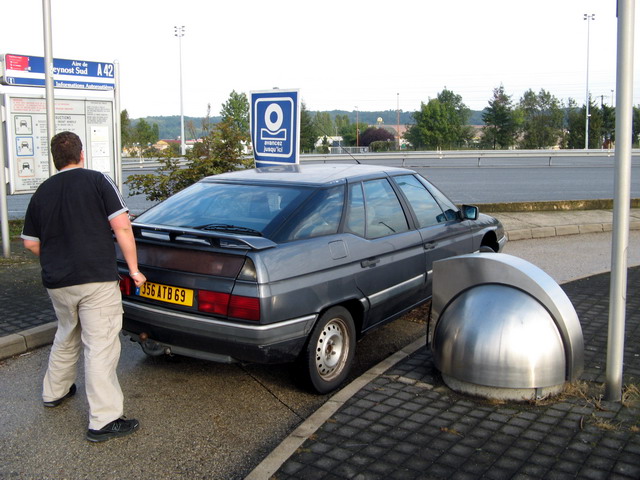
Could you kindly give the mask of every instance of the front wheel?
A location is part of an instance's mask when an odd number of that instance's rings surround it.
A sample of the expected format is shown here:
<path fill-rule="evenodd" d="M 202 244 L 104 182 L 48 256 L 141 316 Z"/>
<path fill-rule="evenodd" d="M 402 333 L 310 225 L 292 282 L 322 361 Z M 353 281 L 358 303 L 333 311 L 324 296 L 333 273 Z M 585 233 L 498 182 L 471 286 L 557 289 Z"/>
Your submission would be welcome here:
<path fill-rule="evenodd" d="M 346 378 L 351 368 L 355 351 L 355 328 L 351 314 L 344 307 L 333 307 L 323 314 L 318 321 L 310 337 L 305 351 L 300 361 L 307 379 L 313 389 L 318 393 L 323 394 L 331 392 L 340 386 Z"/>

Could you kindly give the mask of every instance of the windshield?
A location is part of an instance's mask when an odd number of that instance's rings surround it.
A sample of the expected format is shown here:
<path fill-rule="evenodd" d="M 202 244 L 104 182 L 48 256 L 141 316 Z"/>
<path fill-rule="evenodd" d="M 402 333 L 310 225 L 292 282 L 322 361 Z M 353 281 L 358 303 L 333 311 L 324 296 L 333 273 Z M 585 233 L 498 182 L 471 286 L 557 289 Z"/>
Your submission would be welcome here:
<path fill-rule="evenodd" d="M 136 223 L 155 224 L 212 230 L 251 235 L 262 235 L 277 218 L 284 218 L 295 206 L 300 204 L 310 193 L 310 189 L 296 186 L 268 185 L 249 185 L 241 184 L 200 182 L 189 187 L 147 211 L 136 219 Z"/>

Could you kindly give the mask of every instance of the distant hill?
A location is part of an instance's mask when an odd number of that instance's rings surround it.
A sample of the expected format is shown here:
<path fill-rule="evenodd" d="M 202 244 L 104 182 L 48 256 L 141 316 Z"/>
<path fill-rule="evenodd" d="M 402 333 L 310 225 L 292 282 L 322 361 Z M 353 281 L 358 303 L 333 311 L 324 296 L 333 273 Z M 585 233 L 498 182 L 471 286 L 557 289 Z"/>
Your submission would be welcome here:
<path fill-rule="evenodd" d="M 157 124 L 159 129 L 159 134 L 161 139 L 177 139 L 180 135 L 180 115 L 172 116 L 156 116 L 142 117 L 149 125 Z M 375 126 L 378 122 L 378 118 L 382 118 L 382 123 L 386 125 L 396 125 L 397 121 L 397 113 L 394 109 L 385 111 L 362 111 L 357 113 L 357 121 Z M 184 120 L 185 124 L 185 137 L 188 139 L 193 139 L 192 131 L 195 130 L 196 134 L 195 137 L 200 137 L 202 132 L 201 127 L 204 117 L 191 117 L 185 116 Z M 334 118 L 338 115 L 347 115 L 352 123 L 356 123 L 356 112 L 352 111 L 333 110 L 327 112 Z M 400 125 L 409 125 L 414 123 L 413 112 L 400 111 Z M 469 125 L 483 125 L 482 116 L 482 111 L 471 111 Z M 220 122 L 221 116 L 215 116 L 210 118 L 213 123 Z M 134 126 L 140 119 L 132 119 L 131 122 Z M 315 117 L 316 111 L 310 111 Z M 189 128 L 190 124 L 194 128 Z"/>

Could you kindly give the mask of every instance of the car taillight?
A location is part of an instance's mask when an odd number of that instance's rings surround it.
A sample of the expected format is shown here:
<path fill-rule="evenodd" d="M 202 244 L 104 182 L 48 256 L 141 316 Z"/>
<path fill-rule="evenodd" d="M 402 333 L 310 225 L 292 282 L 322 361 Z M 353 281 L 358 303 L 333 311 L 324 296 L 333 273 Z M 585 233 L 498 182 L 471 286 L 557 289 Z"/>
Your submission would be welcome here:
<path fill-rule="evenodd" d="M 208 313 L 210 313 L 227 316 L 227 314 L 230 294 L 208 291 L 202 291 L 202 290 L 198 292 L 198 310 Z"/>
<path fill-rule="evenodd" d="M 254 297 L 248 297 L 232 295 L 229 307 L 229 311 L 228 315 L 231 317 L 240 318 L 248 320 L 258 321 L 260 318 L 260 306 L 259 299 Z"/>
<path fill-rule="evenodd" d="M 120 278 L 119 285 L 121 293 L 124 296 L 128 296 L 132 294 L 133 288 L 133 283 L 132 278 L 127 275 L 125 276 L 121 276 Z"/>
<path fill-rule="evenodd" d="M 224 293 L 200 290 L 198 293 L 198 310 L 203 312 L 247 320 L 256 321 L 260 320 L 260 304 L 258 298 L 233 295 Z"/>

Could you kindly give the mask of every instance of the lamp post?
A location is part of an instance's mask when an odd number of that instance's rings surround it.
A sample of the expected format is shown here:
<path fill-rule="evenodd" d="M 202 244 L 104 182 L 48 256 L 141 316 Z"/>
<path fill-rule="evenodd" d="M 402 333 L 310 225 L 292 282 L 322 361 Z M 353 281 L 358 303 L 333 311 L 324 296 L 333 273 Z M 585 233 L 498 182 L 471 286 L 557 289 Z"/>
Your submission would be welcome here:
<path fill-rule="evenodd" d="M 174 36 L 178 37 L 179 43 L 179 63 L 180 85 L 180 106 L 181 128 L 181 155 L 185 156 L 186 152 L 185 133 L 184 126 L 183 103 L 183 86 L 182 63 L 182 55 L 181 40 L 185 33 L 185 26 L 174 26 Z"/>
<path fill-rule="evenodd" d="M 586 77 L 586 87 L 585 116 L 585 149 L 589 149 L 589 122 L 590 112 L 589 114 L 590 106 L 589 81 L 589 62 L 590 30 L 590 22 L 595 19 L 595 14 L 588 14 L 584 13 L 584 18 L 587 22 L 587 54 Z"/>
<path fill-rule="evenodd" d="M 399 93 L 397 93 L 397 107 L 396 111 L 397 115 L 396 133 L 397 137 L 397 149 L 399 152 L 400 148 L 400 134 L 399 127 L 400 119 L 399 121 L 400 116 L 399 105 Z"/>

